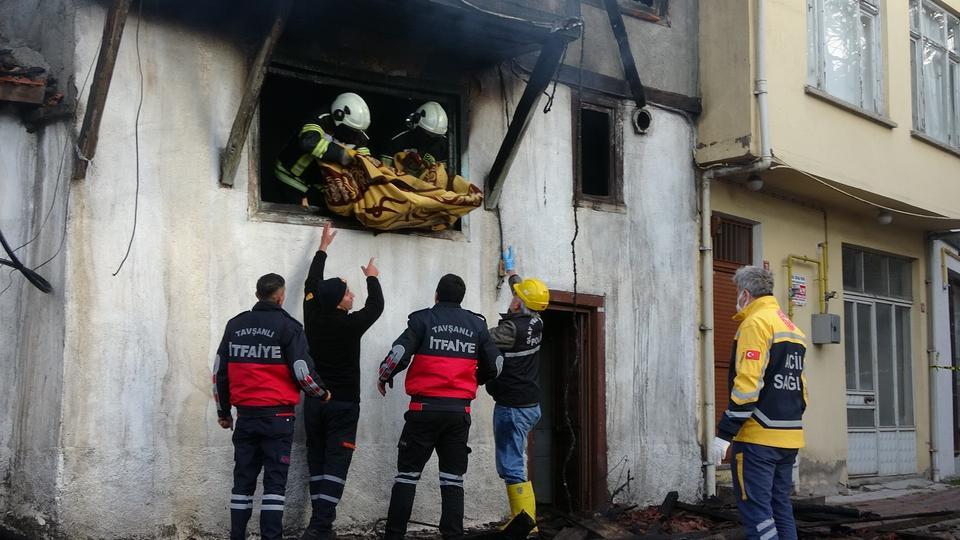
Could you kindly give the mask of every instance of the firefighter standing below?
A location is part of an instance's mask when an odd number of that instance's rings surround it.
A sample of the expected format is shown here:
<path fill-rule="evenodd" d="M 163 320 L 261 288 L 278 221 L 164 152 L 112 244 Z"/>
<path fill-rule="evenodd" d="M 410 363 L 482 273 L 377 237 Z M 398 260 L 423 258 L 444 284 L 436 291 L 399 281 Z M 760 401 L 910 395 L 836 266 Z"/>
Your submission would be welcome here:
<path fill-rule="evenodd" d="M 737 313 L 733 319 L 739 321 L 731 362 L 729 404 L 718 426 L 712 459 L 719 465 L 732 443 L 733 459 L 731 467 L 738 506 L 747 537 L 751 539 L 797 539 L 797 533 L 790 499 L 793 467 L 799 449 L 804 446 L 802 419 L 807 400 L 807 389 L 803 369 L 805 353 L 805 336 L 781 310 L 772 292 L 774 280 L 770 271 L 754 266 L 744 266 L 733 277 L 737 290 Z"/>
<path fill-rule="evenodd" d="M 235 451 L 234 481 L 231 499 L 231 540 L 243 540 L 252 511 L 257 479 L 262 467 L 264 473 L 260 520 L 261 537 L 265 540 L 280 540 L 282 536 L 282 521 L 286 485 L 295 420 L 293 407 L 299 402 L 301 389 L 310 397 L 329 400 L 331 396 L 314 370 L 302 326 L 281 308 L 285 297 L 284 279 L 276 274 L 266 274 L 257 281 L 256 294 L 258 301 L 251 311 L 243 312 L 229 321 L 218 349 L 214 367 L 214 395 L 218 409 L 219 425 L 225 429 L 234 429 L 231 405 L 236 406 L 238 418 L 233 436 Z"/>
<path fill-rule="evenodd" d="M 549 304 L 549 290 L 540 279 L 522 279 L 516 274 L 513 247 L 503 253 L 504 268 L 509 276 L 509 284 L 514 292 L 508 313 L 502 315 L 497 327 L 491 328 L 489 332 L 504 356 L 504 366 L 500 376 L 486 385 L 487 391 L 496 401 L 493 418 L 497 473 L 505 481 L 512 518 L 523 511 L 536 521 L 536 503 L 532 485 L 526 477 L 526 452 L 528 434 L 541 418 L 539 379 L 539 354 L 544 324 L 539 315 Z"/>
<path fill-rule="evenodd" d="M 490 336 L 482 317 L 459 307 L 465 293 L 465 284 L 459 276 L 447 273 L 437 284 L 434 307 L 410 313 L 407 328 L 396 341 L 379 369 L 378 390 L 383 396 L 395 376 L 410 365 L 405 381 L 405 388 L 411 399 L 398 446 L 398 470 L 392 490 L 385 534 L 385 539 L 399 539 L 404 537 L 412 509 L 417 485 L 424 466 L 435 449 L 438 456 L 441 509 L 440 532 L 444 539 L 462 538 L 464 501 L 463 483 L 470 451 L 467 445 L 470 425 L 470 403 L 476 396 L 477 386 L 498 377 L 503 359 Z"/>
<path fill-rule="evenodd" d="M 360 342 L 363 335 L 380 316 L 384 308 L 384 301 L 373 258 L 361 269 L 366 277 L 367 299 L 363 309 L 352 312 L 354 294 L 342 278 L 322 279 L 328 249 L 337 233 L 332 231 L 329 222 L 324 226 L 319 249 L 313 259 L 305 284 L 303 308 L 307 337 L 311 353 L 317 358 L 317 369 L 336 398 L 327 402 L 309 401 L 304 406 L 312 516 L 302 539 L 334 538 L 332 526 L 344 488 L 355 445 L 360 406 Z"/>
<path fill-rule="evenodd" d="M 324 204 L 322 192 L 325 184 L 322 169 L 318 162 L 323 161 L 346 166 L 353 162 L 355 153 L 369 154 L 368 144 L 369 140 L 365 131 L 371 124 L 371 115 L 367 103 L 357 94 L 348 92 L 339 95 L 331 104 L 330 113 L 318 115 L 314 120 L 303 125 L 298 135 L 284 146 L 275 163 L 275 175 L 280 181 L 301 193 L 305 204 L 320 206 Z"/>

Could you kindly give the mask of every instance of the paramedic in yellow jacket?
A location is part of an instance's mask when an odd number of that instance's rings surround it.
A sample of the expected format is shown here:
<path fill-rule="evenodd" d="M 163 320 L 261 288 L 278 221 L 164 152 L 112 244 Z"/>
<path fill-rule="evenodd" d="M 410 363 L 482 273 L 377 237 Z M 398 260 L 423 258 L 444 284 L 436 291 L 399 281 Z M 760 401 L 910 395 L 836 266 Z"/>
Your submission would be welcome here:
<path fill-rule="evenodd" d="M 792 473 L 798 450 L 804 446 L 802 419 L 807 399 L 806 381 L 803 374 L 805 351 L 805 334 L 783 313 L 772 293 L 774 280 L 770 271 L 754 266 L 739 268 L 733 279 L 737 290 L 737 313 L 733 319 L 740 322 L 735 339 L 731 361 L 729 403 L 718 426 L 712 459 L 719 464 L 732 446 L 731 466 L 736 497 L 743 525 L 748 539 L 796 539 L 797 535 L 790 497 L 792 489 Z"/>

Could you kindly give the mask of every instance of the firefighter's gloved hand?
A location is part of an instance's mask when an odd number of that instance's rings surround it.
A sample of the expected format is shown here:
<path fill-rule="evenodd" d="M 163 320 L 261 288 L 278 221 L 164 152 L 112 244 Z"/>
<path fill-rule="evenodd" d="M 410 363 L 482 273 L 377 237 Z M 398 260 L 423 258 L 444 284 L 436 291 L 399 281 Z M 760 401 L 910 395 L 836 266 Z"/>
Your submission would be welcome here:
<path fill-rule="evenodd" d="M 711 462 L 717 465 L 720 465 L 726 456 L 731 443 L 719 437 L 715 437 L 711 455 L 710 458 Z"/>
<path fill-rule="evenodd" d="M 314 185 L 309 185 L 305 194 L 305 197 L 309 205 L 313 206 L 322 207 L 324 200 L 324 194 L 323 190 L 319 187 Z"/>
<path fill-rule="evenodd" d="M 346 166 L 352 163 L 356 154 L 355 150 L 349 149 L 335 142 L 331 142 L 322 156 L 321 160 L 326 162 L 339 164 L 343 166 Z"/>
<path fill-rule="evenodd" d="M 502 256 L 504 264 L 504 269 L 507 273 L 514 272 L 515 268 L 515 257 L 514 252 L 512 246 L 508 246 L 507 250 L 503 252 Z"/>

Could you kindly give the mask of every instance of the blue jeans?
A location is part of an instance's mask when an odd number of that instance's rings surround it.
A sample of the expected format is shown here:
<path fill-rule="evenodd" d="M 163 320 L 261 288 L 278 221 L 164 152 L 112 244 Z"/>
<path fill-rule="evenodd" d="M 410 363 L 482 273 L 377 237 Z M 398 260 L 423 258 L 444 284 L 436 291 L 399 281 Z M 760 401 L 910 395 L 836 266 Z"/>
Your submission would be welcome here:
<path fill-rule="evenodd" d="M 496 466 L 498 474 L 508 485 L 526 482 L 526 462 L 525 458 L 528 432 L 537 424 L 541 417 L 541 410 L 539 405 L 520 408 L 503 406 L 496 404 L 494 410 L 493 420 L 496 455 Z"/>
<path fill-rule="evenodd" d="M 746 538 L 764 540 L 797 540 L 797 533 L 790 497 L 792 489 L 792 470 L 798 451 L 794 449 L 783 449 L 748 443 L 732 442 L 731 465 L 735 494 L 742 523 L 746 532 Z"/>

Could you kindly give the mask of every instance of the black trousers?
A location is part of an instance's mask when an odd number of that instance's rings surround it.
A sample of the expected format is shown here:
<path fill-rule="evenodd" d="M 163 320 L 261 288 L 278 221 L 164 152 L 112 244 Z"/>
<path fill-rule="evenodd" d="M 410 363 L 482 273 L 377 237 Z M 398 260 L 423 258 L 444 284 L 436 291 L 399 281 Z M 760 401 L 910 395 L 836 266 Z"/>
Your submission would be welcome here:
<path fill-rule="evenodd" d="M 405 415 L 405 423 L 398 446 L 398 470 L 392 490 L 385 533 L 385 538 L 389 540 L 403 538 L 411 515 L 417 484 L 426 463 L 435 449 L 439 460 L 439 479 L 441 494 L 441 510 L 440 531 L 444 540 L 463 537 L 464 492 L 463 481 L 467 468 L 470 450 L 467 444 L 471 420 L 468 413 L 424 411 L 408 411 Z"/>
<path fill-rule="evenodd" d="M 261 502 L 260 527 L 262 540 L 282 540 L 282 521 L 295 418 L 290 416 L 239 417 L 236 422 L 233 440 L 235 451 L 234 483 L 231 499 L 231 540 L 245 540 L 247 525 L 252 513 L 254 492 L 259 474 L 263 470 L 263 494 Z"/>
<path fill-rule="evenodd" d="M 304 406 L 307 441 L 307 455 L 310 478 L 309 486 L 311 498 L 312 514 L 308 529 L 326 532 L 331 531 L 336 515 L 336 508 L 341 498 L 355 447 L 357 426 L 359 415 L 359 403 L 342 401 L 323 401 L 315 399 L 307 399 Z"/>

